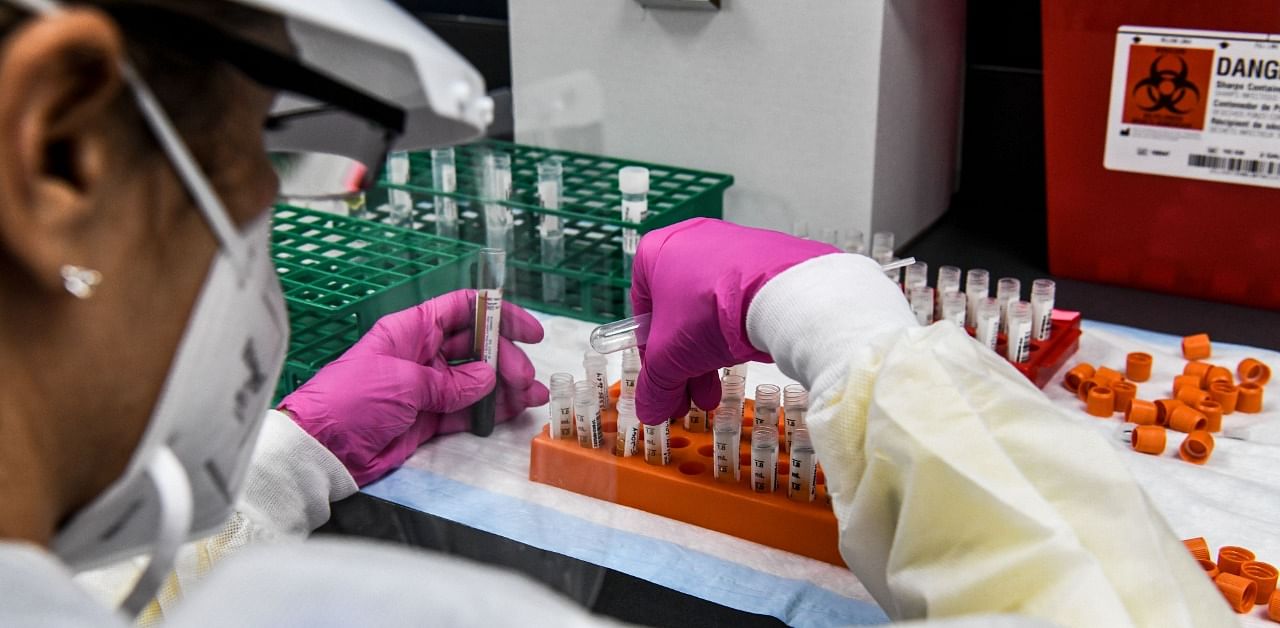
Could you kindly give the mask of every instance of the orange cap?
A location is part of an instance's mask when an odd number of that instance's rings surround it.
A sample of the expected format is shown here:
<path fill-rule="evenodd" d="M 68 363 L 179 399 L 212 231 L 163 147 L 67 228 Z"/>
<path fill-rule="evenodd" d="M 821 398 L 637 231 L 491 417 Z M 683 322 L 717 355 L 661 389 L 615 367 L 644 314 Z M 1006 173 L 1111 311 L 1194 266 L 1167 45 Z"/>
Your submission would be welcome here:
<path fill-rule="evenodd" d="M 1219 551 L 1217 564 L 1222 572 L 1239 575 L 1240 566 L 1244 563 L 1255 560 L 1256 556 L 1251 550 L 1236 546 L 1222 546 Z"/>
<path fill-rule="evenodd" d="M 1078 397 L 1082 402 L 1087 401 L 1089 391 L 1094 387 L 1100 385 L 1104 385 L 1099 380 L 1091 378 L 1080 383 L 1076 392 Z"/>
<path fill-rule="evenodd" d="M 1280 622 L 1280 590 L 1272 594 L 1268 607 L 1268 617 L 1273 621 Z"/>
<path fill-rule="evenodd" d="M 1158 455 L 1163 453 L 1166 443 L 1166 434 L 1164 428 L 1156 425 L 1137 425 L 1130 434 L 1132 448 L 1136 451 L 1147 454 Z M 1205 552 L 1207 553 L 1207 546 Z"/>
<path fill-rule="evenodd" d="M 1193 407 L 1204 401 L 1212 399 L 1209 393 L 1197 387 L 1187 386 L 1183 386 L 1178 391 L 1175 397 L 1185 405 Z"/>
<path fill-rule="evenodd" d="M 1205 430 L 1207 425 L 1207 418 L 1197 410 L 1192 407 L 1185 405 L 1174 408 L 1168 416 L 1167 423 L 1168 428 L 1179 432 L 1190 433 L 1196 431 Z"/>
<path fill-rule="evenodd" d="M 1214 440 L 1209 432 L 1200 430 L 1190 432 L 1179 448 L 1179 455 L 1183 460 L 1196 464 L 1205 464 L 1211 455 L 1214 447 Z"/>
<path fill-rule="evenodd" d="M 1066 389 L 1073 392 L 1077 392 L 1081 384 L 1094 376 L 1095 370 L 1093 366 L 1087 363 L 1080 363 L 1070 369 L 1065 375 L 1063 380 L 1063 384 Z"/>
<path fill-rule="evenodd" d="M 1239 392 L 1237 386 L 1218 383 L 1211 386 L 1209 390 L 1211 396 L 1213 400 L 1221 405 L 1223 414 L 1226 415 L 1232 414 L 1235 410 L 1238 402 Z"/>
<path fill-rule="evenodd" d="M 1098 367 L 1093 377 L 1096 380 L 1105 385 L 1109 385 L 1115 382 L 1124 380 L 1124 374 L 1119 371 L 1104 366 Z"/>
<path fill-rule="evenodd" d="M 1203 333 L 1184 337 L 1182 341 L 1182 349 L 1184 357 L 1188 360 L 1201 360 L 1210 357 L 1211 353 L 1211 343 L 1208 335 Z"/>
<path fill-rule="evenodd" d="M 1205 362 L 1196 361 L 1192 361 L 1187 363 L 1182 374 L 1191 375 L 1196 377 L 1202 379 L 1204 375 L 1213 365 Z"/>
<path fill-rule="evenodd" d="M 1186 404 L 1176 399 L 1162 399 L 1154 401 L 1157 415 L 1156 425 L 1167 425 L 1169 417 L 1173 409 Z"/>
<path fill-rule="evenodd" d="M 1262 362 L 1253 358 L 1246 358 L 1239 363 L 1237 371 L 1241 382 L 1251 382 L 1261 385 L 1265 385 L 1269 382 L 1271 374 L 1269 366 Z"/>
<path fill-rule="evenodd" d="M 1135 352 L 1127 354 L 1126 363 L 1125 376 L 1130 380 L 1137 382 L 1145 382 L 1150 378 L 1153 362 L 1153 358 L 1150 354 L 1141 352 Z"/>
<path fill-rule="evenodd" d="M 1198 559 L 1197 561 L 1212 581 L 1220 572 L 1217 564 L 1210 560 Z"/>
<path fill-rule="evenodd" d="M 1125 420 L 1139 425 L 1157 425 L 1157 410 L 1155 404 L 1147 400 L 1133 399 L 1125 413 Z"/>
<path fill-rule="evenodd" d="M 1239 395 L 1235 410 L 1245 413 L 1257 413 L 1262 411 L 1263 401 L 1263 388 L 1255 383 L 1245 383 L 1238 386 Z"/>
<path fill-rule="evenodd" d="M 1098 385 L 1091 388 L 1088 393 L 1088 397 L 1086 407 L 1086 412 L 1091 415 L 1103 418 L 1110 417 L 1115 411 L 1115 396 L 1111 388 L 1103 385 Z"/>
<path fill-rule="evenodd" d="M 1174 377 L 1172 389 L 1175 397 L 1181 389 L 1189 387 L 1196 389 L 1200 389 L 1202 381 L 1202 377 L 1191 375 L 1179 375 Z"/>
<path fill-rule="evenodd" d="M 1222 419 L 1222 409 L 1221 405 L 1214 401 L 1203 401 L 1195 408 L 1206 417 L 1206 426 L 1204 430 L 1215 433 L 1221 431 Z"/>
<path fill-rule="evenodd" d="M 1231 573 L 1223 572 L 1214 577 L 1214 581 L 1234 611 L 1241 614 L 1250 612 L 1255 604 L 1256 596 L 1256 584 L 1251 580 Z"/>
<path fill-rule="evenodd" d="M 1267 603 L 1275 590 L 1277 585 L 1277 578 L 1280 574 L 1274 566 L 1260 561 L 1247 561 L 1240 566 L 1240 575 L 1253 581 L 1257 586 L 1256 598 L 1257 603 Z"/>
<path fill-rule="evenodd" d="M 1111 388 L 1115 398 L 1115 410 L 1118 412 L 1127 412 L 1132 401 L 1136 398 L 1137 390 L 1137 386 L 1129 381 L 1120 381 L 1112 384 Z"/>
<path fill-rule="evenodd" d="M 1221 366 L 1214 366 L 1205 373 L 1202 383 L 1202 387 L 1207 389 L 1211 385 L 1216 382 L 1224 382 L 1230 384 L 1234 384 L 1234 378 L 1230 370 Z"/>
<path fill-rule="evenodd" d="M 1202 537 L 1183 540 L 1183 544 L 1187 547 L 1188 551 L 1198 560 L 1210 561 L 1211 557 L 1206 540 Z"/>

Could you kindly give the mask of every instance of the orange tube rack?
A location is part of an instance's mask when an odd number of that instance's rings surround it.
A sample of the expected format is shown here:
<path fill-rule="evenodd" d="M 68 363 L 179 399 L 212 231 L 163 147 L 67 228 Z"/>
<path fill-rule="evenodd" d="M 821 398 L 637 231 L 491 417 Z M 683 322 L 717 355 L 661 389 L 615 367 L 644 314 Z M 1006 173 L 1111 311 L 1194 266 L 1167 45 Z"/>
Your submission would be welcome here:
<path fill-rule="evenodd" d="M 686 432 L 681 421 L 671 423 L 671 461 L 665 466 L 647 464 L 642 454 L 620 459 L 614 455 L 617 415 L 613 407 L 601 414 L 605 430 L 603 446 L 598 449 L 580 448 L 577 439 L 550 439 L 545 427 L 531 442 L 530 480 L 674 519 L 844 567 L 845 563 L 839 555 L 837 524 L 827 495 L 824 476 L 819 471 L 814 502 L 797 502 L 787 498 L 787 451 L 779 452 L 778 492 L 757 494 L 750 487 L 750 434 L 754 416 L 752 400 L 747 400 L 740 451 L 741 479 L 736 483 L 717 482 L 712 473 L 712 432 Z M 611 388 L 611 399 L 617 401 L 618 386 Z"/>

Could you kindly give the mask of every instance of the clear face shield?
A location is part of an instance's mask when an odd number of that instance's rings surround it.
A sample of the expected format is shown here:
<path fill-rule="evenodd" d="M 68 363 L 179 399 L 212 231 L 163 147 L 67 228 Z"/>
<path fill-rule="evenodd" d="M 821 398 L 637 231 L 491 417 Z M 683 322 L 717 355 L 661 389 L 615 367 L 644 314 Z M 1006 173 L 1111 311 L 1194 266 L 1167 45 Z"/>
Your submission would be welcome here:
<path fill-rule="evenodd" d="M 269 213 L 245 226 L 237 226 L 149 87 L 127 62 L 120 68 L 147 126 L 183 182 L 219 244 L 148 425 L 123 475 L 61 527 L 53 540 L 53 550 L 73 568 L 90 568 L 149 551 L 151 561 L 123 606 L 131 616 L 141 610 L 167 574 L 180 543 L 215 532 L 230 515 L 246 474 L 249 458 L 287 350 L 288 320 L 270 253 Z M 365 186 L 371 183 L 387 152 L 463 141 L 476 136 L 487 125 L 492 109 L 477 72 L 409 16 L 389 2 L 247 0 L 239 3 L 283 21 L 289 41 L 277 49 L 182 13 L 150 5 L 111 3 L 101 8 L 123 25 L 125 36 L 213 55 L 280 94 L 263 130 L 268 150 L 339 154 L 366 164 Z M 59 11 L 62 5 L 48 0 L 7 0 L 38 15 Z"/>

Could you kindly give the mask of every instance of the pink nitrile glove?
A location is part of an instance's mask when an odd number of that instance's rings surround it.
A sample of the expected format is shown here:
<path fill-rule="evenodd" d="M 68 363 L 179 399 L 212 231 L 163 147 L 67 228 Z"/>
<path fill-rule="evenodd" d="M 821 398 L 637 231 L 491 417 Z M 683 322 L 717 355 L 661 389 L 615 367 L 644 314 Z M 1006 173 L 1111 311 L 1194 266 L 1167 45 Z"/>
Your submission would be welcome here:
<path fill-rule="evenodd" d="M 771 357 L 750 344 L 745 323 L 750 302 L 771 278 L 808 259 L 841 251 L 830 244 L 807 240 L 774 231 L 746 227 L 700 217 L 650 232 L 643 237 L 634 260 L 631 297 L 635 314 L 652 313 L 646 345 L 641 348 L 645 362 L 637 387 L 637 411 L 642 422 L 652 425 L 687 413 L 691 399 L 702 409 L 714 409 L 721 398 L 717 369 L 749 361 L 771 362 Z"/>
<path fill-rule="evenodd" d="M 283 400 L 280 406 L 300 427 L 332 452 L 362 487 L 401 465 L 417 448 L 435 435 L 466 431 L 470 422 L 470 407 L 498 386 L 496 421 L 503 422 L 548 401 L 548 388 L 535 380 L 535 367 L 513 342 L 540 343 L 544 333 L 540 323 L 517 305 L 503 302 L 497 371 L 480 361 L 451 366 L 447 363 L 472 357 L 475 290 L 454 291 L 383 318 L 351 348 Z"/>

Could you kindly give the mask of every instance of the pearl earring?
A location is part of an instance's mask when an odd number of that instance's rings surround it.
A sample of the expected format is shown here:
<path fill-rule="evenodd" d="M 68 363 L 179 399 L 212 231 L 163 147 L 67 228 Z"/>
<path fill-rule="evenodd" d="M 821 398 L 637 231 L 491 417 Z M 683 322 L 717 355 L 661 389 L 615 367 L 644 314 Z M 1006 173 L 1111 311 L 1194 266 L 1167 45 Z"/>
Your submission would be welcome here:
<path fill-rule="evenodd" d="M 60 270 L 61 275 L 64 280 L 64 287 L 70 294 L 80 299 L 86 299 L 92 296 L 96 287 L 101 283 L 102 277 L 98 271 L 74 265 L 68 264 L 62 266 Z"/>

